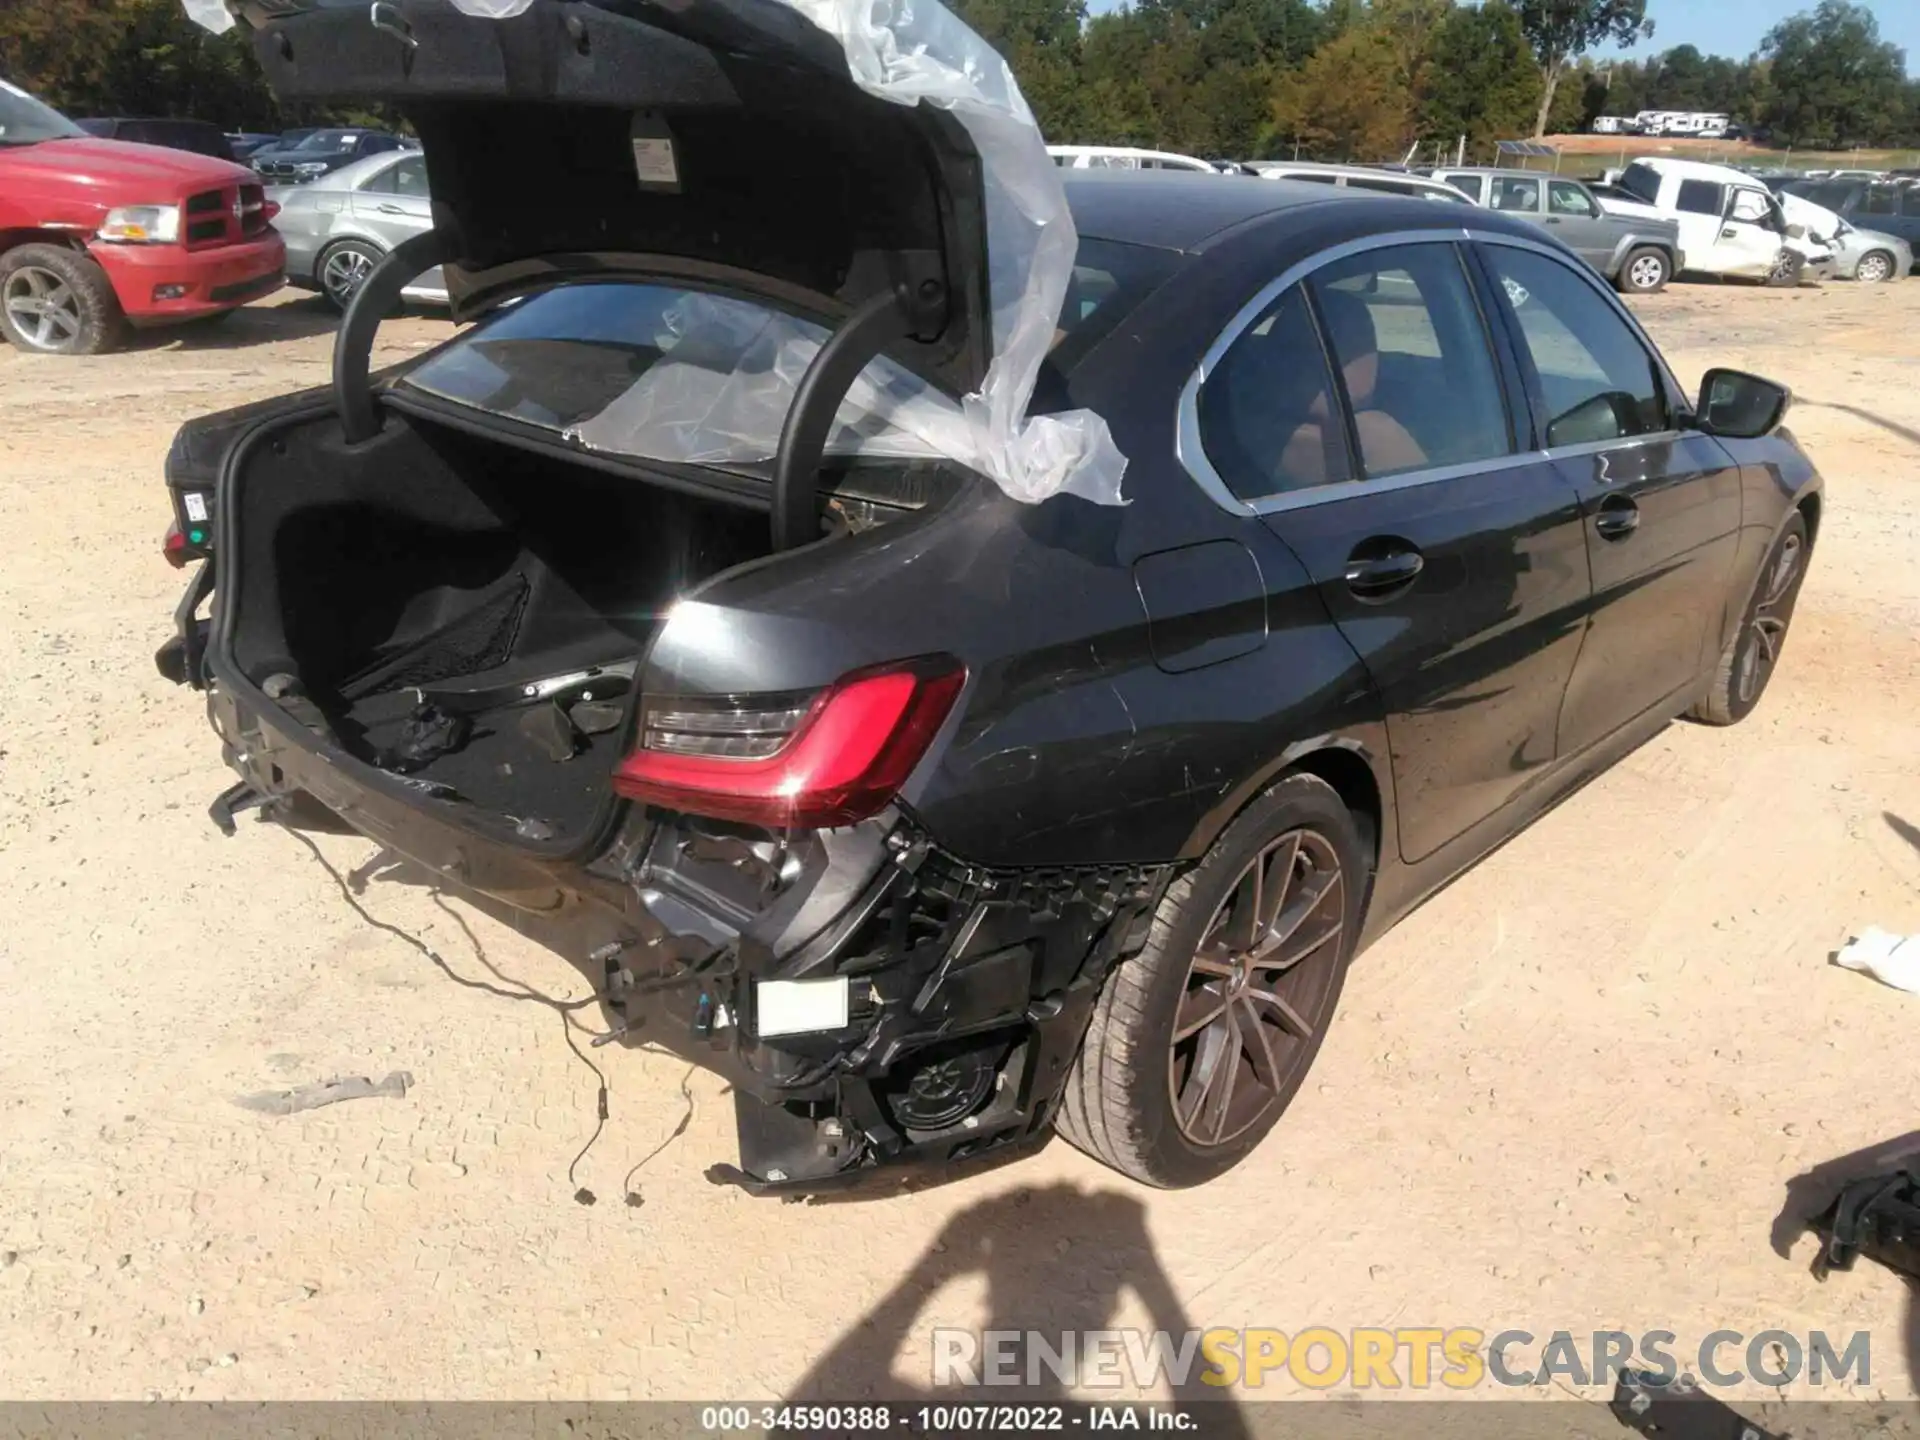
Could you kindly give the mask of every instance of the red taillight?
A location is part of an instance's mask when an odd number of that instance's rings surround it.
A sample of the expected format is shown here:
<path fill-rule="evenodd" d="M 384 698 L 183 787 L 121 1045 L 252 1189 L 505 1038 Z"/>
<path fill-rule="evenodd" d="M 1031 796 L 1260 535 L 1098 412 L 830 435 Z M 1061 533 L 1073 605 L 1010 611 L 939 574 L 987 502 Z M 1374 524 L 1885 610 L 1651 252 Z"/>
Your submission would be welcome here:
<path fill-rule="evenodd" d="M 176 568 L 183 568 L 194 558 L 187 537 L 182 531 L 178 523 L 174 521 L 167 529 L 163 543 L 163 552 L 169 564 Z"/>
<path fill-rule="evenodd" d="M 611 782 L 620 795 L 671 810 L 776 828 L 825 828 L 856 823 L 884 809 L 909 777 L 952 708 L 965 680 L 965 670 L 952 661 L 922 661 L 849 675 L 819 695 L 803 710 L 758 702 L 724 710 L 666 698 L 648 706 L 643 718 L 640 746 L 617 766 Z M 783 741 L 769 728 L 798 719 Z M 754 755 L 755 745 L 772 745 L 771 753 Z"/>
<path fill-rule="evenodd" d="M 270 222 L 280 213 L 282 208 L 278 202 L 268 200 L 263 203 L 262 218 L 263 222 Z"/>

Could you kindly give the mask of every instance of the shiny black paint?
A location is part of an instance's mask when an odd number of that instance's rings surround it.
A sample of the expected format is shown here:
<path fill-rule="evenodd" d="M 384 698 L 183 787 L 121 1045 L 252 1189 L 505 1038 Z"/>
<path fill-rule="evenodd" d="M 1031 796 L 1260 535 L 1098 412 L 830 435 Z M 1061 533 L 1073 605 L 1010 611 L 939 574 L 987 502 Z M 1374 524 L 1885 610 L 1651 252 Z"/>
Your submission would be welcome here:
<path fill-rule="evenodd" d="M 1188 243 L 1186 263 L 1066 376 L 1048 377 L 1052 402 L 1100 411 L 1129 460 L 1126 507 L 1098 507 L 1065 495 L 1031 507 L 971 481 L 907 519 L 721 572 L 679 603 L 646 652 L 639 688 L 653 694 L 809 691 L 860 667 L 935 652 L 959 657 L 969 676 L 959 705 L 882 826 L 936 848 L 955 875 L 988 874 L 1009 895 L 1043 875 L 1125 874 L 1127 887 L 1154 886 L 1203 853 L 1238 811 L 1280 773 L 1306 767 L 1333 782 L 1379 842 L 1365 932 L 1369 938 L 1679 712 L 1699 693 L 1744 604 L 1769 543 L 1796 504 L 1817 511 L 1819 478 L 1788 435 L 1733 442 L 1687 429 L 1685 397 L 1664 373 L 1679 431 L 1633 444 L 1559 455 L 1528 449 L 1539 426 L 1505 337 L 1493 335 L 1511 419 L 1525 454 L 1482 469 L 1315 496 L 1263 515 L 1236 513 L 1210 499 L 1176 455 L 1177 395 L 1226 324 L 1267 284 L 1306 258 L 1371 234 L 1405 232 L 1460 241 L 1424 202 L 1288 195 Z M 668 859 L 646 816 L 622 806 L 604 853 L 589 862 L 542 859 L 476 833 L 440 806 L 408 803 L 313 750 L 223 659 L 215 637 L 216 708 L 234 765 L 259 786 L 310 788 L 351 823 L 458 882 L 579 922 L 578 934 L 625 938 L 676 913 L 697 929 L 700 888 Z M 862 832 L 838 849 L 813 836 L 806 882 L 766 916 L 731 908 L 745 974 L 799 973 L 838 963 L 858 924 L 826 923 L 829 910 L 889 883 L 879 835 Z M 204 486 L 276 424 L 271 405 L 187 426 L 169 470 L 177 488 Z M 1076 1008 L 1039 1021 L 1009 1140 L 1032 1134 L 1086 1017 Z M 1417 547 L 1426 563 L 1402 592 L 1360 598 L 1347 582 L 1348 562 L 1389 542 Z M 1608 497 L 1632 499 L 1642 520 L 1630 536 L 1607 540 L 1595 528 Z M 1074 983 L 1082 1001 L 1124 946 L 1114 930 Z M 1526 225 L 1476 211 L 1475 229 L 1534 238 Z M 1082 928 L 1138 921 L 1103 900 Z M 1043 899 L 1020 900 L 1025 925 L 1055 913 Z M 1112 239 L 1128 240 L 1123 210 L 1108 205 Z M 311 415 L 311 397 L 289 397 L 283 415 Z M 813 1146 L 810 1130 L 763 1144 Z"/>

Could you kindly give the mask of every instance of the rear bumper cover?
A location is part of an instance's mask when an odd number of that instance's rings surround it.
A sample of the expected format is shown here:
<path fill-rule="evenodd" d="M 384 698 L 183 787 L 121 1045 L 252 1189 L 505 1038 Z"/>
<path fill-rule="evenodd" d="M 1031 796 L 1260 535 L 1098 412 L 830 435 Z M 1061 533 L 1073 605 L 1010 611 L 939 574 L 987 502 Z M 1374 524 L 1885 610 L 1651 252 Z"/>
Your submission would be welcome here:
<path fill-rule="evenodd" d="M 218 666 L 207 689 L 210 718 L 243 785 L 222 798 L 226 811 L 258 805 L 266 819 L 290 819 L 295 796 L 309 794 L 349 826 L 455 886 L 516 907 L 524 929 L 581 967 L 598 991 L 613 1035 L 667 1044 L 734 1085 L 740 1166 L 714 1165 L 709 1178 L 760 1193 L 833 1191 L 1017 1155 L 1043 1144 L 1106 973 L 1143 945 L 1168 866 L 998 873 L 948 857 L 907 816 L 894 812 L 845 830 L 790 837 L 772 853 L 678 817 L 630 806 L 615 838 L 591 860 L 550 860 L 433 814 L 443 802 L 389 794 L 388 777 L 358 777 L 359 762 L 320 750 L 293 719 Z M 850 998 L 845 1027 L 768 1039 L 756 1034 L 756 987 L 764 980 L 845 977 Z M 162 671 L 181 672 L 178 641 L 159 656 Z"/>

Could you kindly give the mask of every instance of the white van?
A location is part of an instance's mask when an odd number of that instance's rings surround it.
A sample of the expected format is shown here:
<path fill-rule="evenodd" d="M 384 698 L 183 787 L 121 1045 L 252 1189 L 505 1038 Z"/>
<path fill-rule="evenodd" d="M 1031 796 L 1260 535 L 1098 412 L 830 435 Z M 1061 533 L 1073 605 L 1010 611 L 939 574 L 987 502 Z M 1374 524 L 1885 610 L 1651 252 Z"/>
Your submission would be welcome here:
<path fill-rule="evenodd" d="M 1805 268 L 1832 261 L 1829 248 L 1808 240 L 1804 226 L 1790 224 L 1776 199 L 1760 181 L 1731 167 L 1662 157 L 1637 158 L 1622 171 L 1616 186 L 1602 186 L 1595 193 L 1603 207 L 1621 214 L 1647 213 L 1671 218 L 1678 224 L 1680 245 L 1689 272 L 1791 283 Z"/>
<path fill-rule="evenodd" d="M 1076 169 L 1164 169 L 1218 173 L 1216 166 L 1205 160 L 1177 153 L 1129 147 L 1054 145 L 1046 148 L 1058 167 Z"/>

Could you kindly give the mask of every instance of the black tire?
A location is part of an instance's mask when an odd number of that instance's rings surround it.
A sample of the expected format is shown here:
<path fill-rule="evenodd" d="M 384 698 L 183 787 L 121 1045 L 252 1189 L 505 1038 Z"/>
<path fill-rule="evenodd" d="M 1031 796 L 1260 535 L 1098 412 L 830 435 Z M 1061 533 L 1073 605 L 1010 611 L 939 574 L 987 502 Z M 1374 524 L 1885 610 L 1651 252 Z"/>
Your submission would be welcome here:
<path fill-rule="evenodd" d="M 332 243 L 316 257 L 314 269 L 315 281 L 324 297 L 337 311 L 344 313 L 354 294 L 370 272 L 384 257 L 384 252 L 374 244 L 360 239 L 346 239 Z"/>
<path fill-rule="evenodd" d="M 1778 665 L 1812 549 L 1803 515 L 1796 511 L 1782 527 L 1761 568 L 1737 631 L 1719 659 L 1707 694 L 1689 713 L 1692 719 L 1720 727 L 1740 722 L 1756 707 Z"/>
<path fill-rule="evenodd" d="M 34 354 L 95 355 L 114 348 L 124 333 L 125 319 L 106 273 L 89 255 L 60 245 L 29 243 L 0 254 L 0 331 L 14 347 Z"/>
<path fill-rule="evenodd" d="M 1161 1188 L 1182 1188 L 1210 1181 L 1241 1161 L 1269 1132 L 1304 1081 L 1335 1011 L 1361 923 L 1370 878 L 1372 847 L 1334 789 L 1315 776 L 1297 773 L 1278 782 L 1247 807 L 1196 866 L 1171 886 L 1156 911 L 1145 949 L 1107 979 L 1057 1113 L 1060 1132 L 1076 1147 L 1133 1179 Z M 1261 877 L 1281 876 L 1280 911 L 1262 938 L 1271 939 L 1296 911 L 1292 933 L 1254 986 L 1195 969 L 1204 941 L 1212 954 L 1225 953 L 1234 904 L 1247 898 L 1257 861 Z M 1217 1077 L 1227 1084 L 1213 1140 L 1188 1134 L 1189 1125 L 1204 1132 L 1210 1122 L 1209 1084 Z M 1176 1041 L 1176 1017 L 1203 1014 L 1218 1001 L 1218 1014 Z M 1174 1094 L 1200 1087 L 1183 1120 Z M 1281 970 L 1284 957 L 1297 948 L 1303 957 Z M 1208 1043 L 1223 1022 L 1229 1038 Z M 1221 1070 L 1217 1057 L 1230 1051 L 1233 1063 Z M 1299 897 L 1293 910 L 1284 905 L 1289 892 Z M 1337 864 L 1339 889 L 1327 878 Z M 1251 1047 L 1260 1042 L 1264 1065 Z"/>
<path fill-rule="evenodd" d="M 1884 250 L 1873 250 L 1862 256 L 1856 268 L 1855 277 L 1861 283 L 1883 283 L 1892 279 L 1896 270 L 1895 256 Z"/>
<path fill-rule="evenodd" d="M 1641 247 L 1633 250 L 1624 258 L 1616 279 L 1617 288 L 1627 294 L 1653 294 L 1663 289 L 1671 277 L 1672 267 L 1670 257 L 1656 247 Z"/>

